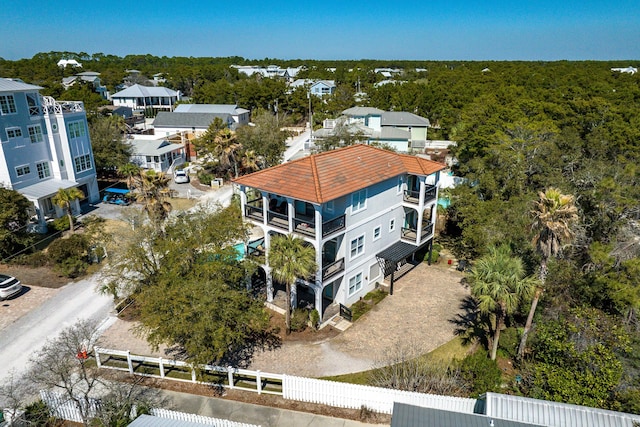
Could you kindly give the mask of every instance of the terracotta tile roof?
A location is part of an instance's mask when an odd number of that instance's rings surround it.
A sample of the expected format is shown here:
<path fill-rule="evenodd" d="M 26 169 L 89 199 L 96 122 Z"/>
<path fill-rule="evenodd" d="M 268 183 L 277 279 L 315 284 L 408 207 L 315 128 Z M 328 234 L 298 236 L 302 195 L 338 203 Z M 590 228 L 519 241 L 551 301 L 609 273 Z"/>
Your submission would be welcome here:
<path fill-rule="evenodd" d="M 420 175 L 430 175 L 445 168 L 444 164 L 439 163 L 411 155 L 399 154 L 366 145 L 359 144 L 310 156 L 247 175 L 234 180 L 238 184 L 256 188 L 260 190 L 317 204 L 321 204 L 375 184 L 406 173 Z"/>

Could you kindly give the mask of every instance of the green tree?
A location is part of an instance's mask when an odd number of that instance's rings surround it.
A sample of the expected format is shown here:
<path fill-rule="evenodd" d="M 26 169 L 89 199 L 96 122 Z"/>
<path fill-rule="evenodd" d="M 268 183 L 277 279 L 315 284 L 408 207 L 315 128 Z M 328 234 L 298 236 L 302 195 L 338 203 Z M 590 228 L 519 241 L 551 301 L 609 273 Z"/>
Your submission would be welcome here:
<path fill-rule="evenodd" d="M 551 188 L 539 193 L 539 200 L 535 202 L 532 213 L 534 220 L 532 227 L 535 232 L 533 244 L 541 258 L 539 275 L 540 286 L 536 289 L 525 325 L 518 350 L 518 358 L 522 357 L 539 299 L 544 291 L 544 286 L 548 272 L 548 262 L 550 258 L 559 256 L 564 246 L 571 242 L 574 236 L 573 227 L 579 219 L 573 195 L 564 195 L 557 188 Z"/>
<path fill-rule="evenodd" d="M 25 197 L 16 191 L 0 187 L 0 259 L 4 259 L 14 254 L 23 249 L 29 243 L 30 239 L 26 229 L 30 214 L 33 210 L 33 204 Z"/>
<path fill-rule="evenodd" d="M 131 190 L 133 189 L 135 185 L 136 177 L 139 176 L 141 169 L 138 165 L 131 163 L 125 163 L 118 166 L 117 170 L 119 175 L 126 180 L 127 187 Z"/>
<path fill-rule="evenodd" d="M 280 125 L 275 115 L 265 111 L 261 111 L 254 114 L 252 119 L 253 125 L 240 127 L 237 131 L 237 138 L 239 142 L 245 150 L 254 152 L 258 156 L 261 169 L 271 167 L 281 163 L 286 146 L 285 142 L 288 135 L 280 129 Z"/>
<path fill-rule="evenodd" d="M 83 192 L 75 187 L 66 189 L 60 188 L 56 194 L 52 199 L 52 202 L 66 212 L 69 220 L 70 232 L 72 235 L 74 232 L 74 219 L 72 210 L 72 206 L 76 201 L 84 198 L 85 196 Z"/>
<path fill-rule="evenodd" d="M 296 281 L 300 278 L 308 278 L 316 272 L 315 252 L 314 248 L 306 244 L 303 240 L 291 235 L 273 236 L 268 253 L 268 263 L 271 268 L 274 279 L 284 283 L 286 287 L 286 298 L 287 302 L 286 317 L 286 323 L 287 335 L 291 330 L 291 301 L 292 287 L 296 286 Z"/>
<path fill-rule="evenodd" d="M 126 130 L 126 125 L 123 118 L 116 115 L 108 116 L 98 116 L 89 121 L 89 129 L 96 170 L 99 174 L 103 174 L 115 171 L 122 166 L 129 163 L 131 155 L 131 145 L 127 143 L 124 137 L 124 133 Z"/>
<path fill-rule="evenodd" d="M 491 343 L 490 357 L 494 361 L 496 357 L 499 339 L 506 317 L 514 313 L 522 300 L 530 297 L 535 287 L 535 278 L 527 276 L 521 259 L 513 256 L 510 248 L 506 244 L 496 247 L 491 247 L 488 253 L 477 261 L 469 277 L 471 284 L 472 295 L 479 301 L 478 308 L 481 313 L 494 315 L 494 321 L 490 328 L 494 334 Z"/>

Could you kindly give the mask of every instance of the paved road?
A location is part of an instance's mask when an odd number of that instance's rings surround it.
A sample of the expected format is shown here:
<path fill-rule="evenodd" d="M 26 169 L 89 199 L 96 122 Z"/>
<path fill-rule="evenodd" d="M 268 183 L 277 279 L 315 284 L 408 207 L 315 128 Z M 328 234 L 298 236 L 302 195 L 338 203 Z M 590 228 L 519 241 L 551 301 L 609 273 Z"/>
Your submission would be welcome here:
<path fill-rule="evenodd" d="M 103 327 L 109 326 L 109 314 L 113 307 L 112 298 L 96 292 L 96 280 L 94 275 L 86 279 L 67 285 L 41 305 L 0 331 L 0 381 L 7 376 L 14 369 L 18 374 L 25 371 L 29 360 L 44 344 L 46 340 L 54 338 L 64 329 L 82 319 L 93 319 L 104 322 Z"/>

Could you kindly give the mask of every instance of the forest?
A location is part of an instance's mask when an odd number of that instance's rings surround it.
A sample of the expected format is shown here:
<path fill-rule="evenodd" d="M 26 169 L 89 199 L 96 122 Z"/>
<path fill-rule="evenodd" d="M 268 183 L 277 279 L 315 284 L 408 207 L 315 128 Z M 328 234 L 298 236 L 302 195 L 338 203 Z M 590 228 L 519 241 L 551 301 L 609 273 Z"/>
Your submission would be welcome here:
<path fill-rule="evenodd" d="M 304 124 L 312 102 L 314 128 L 354 104 L 415 113 L 431 120 L 430 138 L 457 141 L 451 149 L 457 161 L 451 171 L 465 183 L 445 192 L 452 204 L 441 214 L 447 223 L 439 241 L 474 266 L 502 255 L 519 260 L 523 276 L 540 278 L 535 291 L 524 296 L 511 308 L 498 304 L 491 316 L 478 316 L 466 330 L 484 331 L 488 348 L 495 337 L 498 355 L 515 361 L 519 379 L 506 391 L 532 397 L 640 413 L 640 177 L 640 75 L 613 72 L 611 68 L 635 65 L 626 61 L 567 61 L 545 62 L 380 61 L 374 60 L 332 61 L 225 58 L 193 58 L 51 52 L 16 61 L 0 60 L 0 75 L 43 86 L 42 95 L 84 100 L 91 117 L 104 102 L 88 88 L 74 87 L 64 92 L 60 79 L 82 70 L 62 69 L 55 65 L 60 58 L 79 60 L 85 70 L 96 71 L 112 93 L 133 68 L 148 77 L 163 72 L 168 87 L 178 90 L 198 103 L 235 103 L 250 110 L 277 113 L 282 125 Z M 254 65 L 305 66 L 297 78 L 331 79 L 336 81 L 336 93 L 327 98 L 309 100 L 304 89 L 289 93 L 285 81 L 242 76 L 231 65 Z M 526 346 L 517 351 L 533 298 L 539 300 Z M 391 84 L 373 86 L 384 78 L 373 71 L 377 66 L 404 69 Z M 567 214 L 551 228 L 552 236 L 541 234 L 541 225 L 555 208 Z M 498 317 L 502 320 L 500 338 L 490 333 Z M 483 280 L 478 274 L 470 274 L 472 285 Z M 357 88 L 364 92 L 355 99 Z"/>

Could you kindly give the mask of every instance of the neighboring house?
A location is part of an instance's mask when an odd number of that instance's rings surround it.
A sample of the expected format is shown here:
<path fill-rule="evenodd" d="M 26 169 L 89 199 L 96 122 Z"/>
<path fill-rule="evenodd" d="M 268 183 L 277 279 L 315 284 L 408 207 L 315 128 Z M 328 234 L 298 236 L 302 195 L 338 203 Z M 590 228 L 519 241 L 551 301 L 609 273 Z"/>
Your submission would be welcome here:
<path fill-rule="evenodd" d="M 431 249 L 436 213 L 439 176 L 445 165 L 411 155 L 399 154 L 365 145 L 359 144 L 303 158 L 238 178 L 234 182 L 240 186 L 241 204 L 244 219 L 256 226 L 253 239 L 248 244 L 248 252 L 261 253 L 257 241 L 268 254 L 272 237 L 279 234 L 293 234 L 315 247 L 318 269 L 314 277 L 301 283 L 297 294 L 309 294 L 309 300 L 325 321 L 339 304 L 349 306 L 371 291 L 390 274 L 393 288 L 393 273 L 398 266 L 419 251 L 424 252 Z M 270 267 L 264 263 L 260 272 L 267 284 L 267 298 L 270 302 L 274 297 Z"/>
<path fill-rule="evenodd" d="M 77 67 L 82 67 L 82 64 L 73 59 L 69 60 L 64 59 L 60 59 L 57 64 L 59 67 L 66 68 L 66 66 Z"/>
<path fill-rule="evenodd" d="M 82 191 L 89 202 L 99 202 L 99 195 L 94 160 L 83 102 L 73 101 L 57 101 L 50 97 L 42 97 L 39 93 L 41 87 L 24 83 L 19 80 L 0 78 L 0 185 L 18 191 L 34 204 L 37 223 L 32 228 L 37 231 L 46 231 L 46 219 L 61 216 L 65 213 L 53 204 L 52 199 L 60 188 L 66 189 L 76 187 Z M 80 203 L 76 202 L 72 208 L 73 213 L 80 213 Z"/>
<path fill-rule="evenodd" d="M 633 75 L 636 73 L 637 73 L 637 68 L 630 66 L 629 67 L 623 68 L 611 68 L 611 71 L 623 73 L 627 73 Z"/>
<path fill-rule="evenodd" d="M 370 107 L 353 107 L 343 111 L 343 116 L 339 119 L 351 130 L 356 131 L 367 137 L 366 143 L 378 143 L 387 145 L 400 152 L 407 152 L 424 149 L 427 144 L 427 131 L 430 126 L 429 120 L 415 114 L 406 112 L 389 112 Z M 318 130 L 314 132 L 314 138 L 321 138 L 331 134 L 332 128 Z"/>
<path fill-rule="evenodd" d="M 232 65 L 229 67 L 237 69 L 238 72 L 247 76 L 259 75 L 263 77 L 274 78 L 283 78 L 290 81 L 294 79 L 300 71 L 304 69 L 304 66 L 281 68 L 276 65 L 270 65 L 266 67 L 249 65 L 247 66 Z"/>
<path fill-rule="evenodd" d="M 185 145 L 173 143 L 165 139 L 154 139 L 149 136 L 137 136 L 127 141 L 132 147 L 131 162 L 139 166 L 144 169 L 151 169 L 157 172 L 171 172 L 173 167 L 185 163 Z"/>
<path fill-rule="evenodd" d="M 62 79 L 62 84 L 65 89 L 69 89 L 71 87 L 79 81 L 86 82 L 92 85 L 95 91 L 101 95 L 104 99 L 108 99 L 109 94 L 106 87 L 101 84 L 100 75 L 98 72 L 86 71 L 77 74 L 73 76 L 66 77 Z"/>
<path fill-rule="evenodd" d="M 143 135 L 134 135 L 134 139 L 129 139 L 128 142 L 132 147 L 131 162 L 139 166 L 144 169 L 154 170 L 157 172 L 166 172 L 171 171 L 173 166 L 182 164 L 185 160 L 185 148 L 184 144 L 173 143 L 166 139 L 153 139 L 153 136 Z"/>
<path fill-rule="evenodd" d="M 176 107 L 175 112 L 196 113 L 208 113 L 213 114 L 228 115 L 232 118 L 233 122 L 229 122 L 231 129 L 235 129 L 249 123 L 250 121 L 250 111 L 246 109 L 241 108 L 234 104 L 181 104 Z"/>
<path fill-rule="evenodd" d="M 300 87 L 304 88 L 310 93 L 320 97 L 333 94 L 335 92 L 336 86 L 335 81 L 331 80 L 298 79 L 290 84 L 290 92 Z"/>
<path fill-rule="evenodd" d="M 156 111 L 173 111 L 176 102 L 181 100 L 181 92 L 163 87 L 144 86 L 136 84 L 127 88 L 112 95 L 111 97 L 114 106 L 120 106 L 129 107 L 136 111 L 143 111 L 148 109 L 152 109 Z"/>

